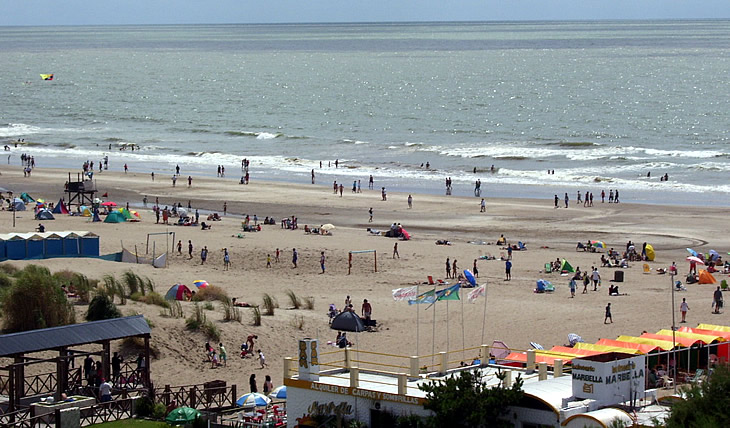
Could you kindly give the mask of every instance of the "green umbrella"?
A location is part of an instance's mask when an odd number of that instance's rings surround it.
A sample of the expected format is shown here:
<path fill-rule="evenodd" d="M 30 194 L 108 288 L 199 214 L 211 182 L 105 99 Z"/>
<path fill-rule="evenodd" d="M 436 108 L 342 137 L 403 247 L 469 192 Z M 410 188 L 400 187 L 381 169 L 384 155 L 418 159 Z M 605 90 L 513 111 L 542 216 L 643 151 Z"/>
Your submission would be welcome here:
<path fill-rule="evenodd" d="M 193 408 L 187 407 L 180 407 L 171 411 L 166 418 L 167 422 L 172 425 L 179 425 L 184 424 L 191 423 L 200 415 L 199 411 Z"/>

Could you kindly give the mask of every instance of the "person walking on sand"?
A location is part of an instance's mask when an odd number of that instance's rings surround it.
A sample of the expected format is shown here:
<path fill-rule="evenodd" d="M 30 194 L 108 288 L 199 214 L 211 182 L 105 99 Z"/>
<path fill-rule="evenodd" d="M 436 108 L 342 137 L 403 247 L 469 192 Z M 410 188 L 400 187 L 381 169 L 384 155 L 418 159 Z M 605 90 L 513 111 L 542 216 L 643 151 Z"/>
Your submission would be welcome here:
<path fill-rule="evenodd" d="M 457 278 L 458 267 L 457 266 L 457 261 L 458 260 L 454 259 L 452 265 L 452 278 Z"/>
<path fill-rule="evenodd" d="M 446 277 L 447 279 L 451 278 L 451 265 L 450 260 L 447 256 L 446 263 Z"/>
<path fill-rule="evenodd" d="M 505 281 L 510 281 L 511 279 L 511 272 L 512 264 L 511 260 L 506 260 L 505 267 L 506 278 Z"/>
<path fill-rule="evenodd" d="M 486 203 L 484 198 L 482 198 L 480 204 L 480 212 L 485 212 L 486 210 Z"/>
<path fill-rule="evenodd" d="M 177 244 L 177 247 L 178 255 L 181 255 L 182 253 L 182 242 L 180 239 Z"/>
<path fill-rule="evenodd" d="M 558 203 L 559 205 L 559 198 L 557 194 L 555 194 L 554 197 L 554 208 L 559 208 Z"/>
<path fill-rule="evenodd" d="M 572 277 L 569 283 L 571 298 L 573 298 L 575 297 L 576 285 L 576 280 L 573 278 Z"/>
<path fill-rule="evenodd" d="M 223 212 L 225 217 L 227 214 L 227 201 L 224 201 L 223 208 Z"/>
<path fill-rule="evenodd" d="M 411 209 L 412 207 L 412 203 L 413 199 L 411 195 L 409 194 L 407 201 L 408 203 L 408 209 Z"/>
<path fill-rule="evenodd" d="M 591 275 L 591 278 L 593 283 L 594 289 L 593 291 L 597 291 L 597 286 L 599 285 L 600 281 L 600 276 L 599 272 L 597 268 L 593 267 Z"/>
<path fill-rule="evenodd" d="M 719 285 L 713 295 L 713 300 L 714 312 L 712 313 L 719 314 L 720 312 L 720 308 L 722 307 L 723 303 L 723 297 L 722 292 Z"/>
<path fill-rule="evenodd" d="M 225 368 L 227 365 L 227 353 L 225 348 L 223 344 L 219 342 L 219 347 L 220 361 Z"/>
<path fill-rule="evenodd" d="M 339 189 L 340 197 L 342 197 L 343 196 L 344 186 L 341 182 L 339 185 Z"/>
<path fill-rule="evenodd" d="M 382 201 L 387 201 L 387 195 L 385 187 L 382 187 L 381 193 L 382 199 Z"/>
<path fill-rule="evenodd" d="M 224 271 L 228 271 L 230 267 L 230 256 L 228 251 L 227 248 L 224 248 Z"/>
<path fill-rule="evenodd" d="M 565 208 L 568 208 L 569 206 L 569 197 L 566 191 L 564 198 L 565 206 Z"/>
<path fill-rule="evenodd" d="M 192 183 L 192 176 L 189 176 L 188 179 L 188 187 L 191 187 Z"/>
<path fill-rule="evenodd" d="M 369 218 L 368 222 L 371 223 L 373 222 L 373 209 L 374 208 L 370 207 L 368 212 L 369 214 Z"/>
<path fill-rule="evenodd" d="M 278 263 L 280 262 L 280 252 L 279 248 L 276 248 L 275 255 L 275 262 Z"/>
<path fill-rule="evenodd" d="M 255 374 L 251 374 L 249 379 L 250 391 L 252 393 L 257 393 L 258 391 L 256 381 L 256 376 Z"/>
<path fill-rule="evenodd" d="M 686 303 L 686 298 L 683 298 L 682 302 L 680 305 L 680 309 L 682 317 L 682 318 L 680 322 L 682 323 L 686 323 L 686 315 L 688 310 L 690 309 L 687 302 Z"/>
<path fill-rule="evenodd" d="M 394 260 L 397 256 L 398 260 L 400 258 L 398 250 L 398 244 L 399 243 L 395 242 L 393 250 L 393 258 Z"/>
<path fill-rule="evenodd" d="M 478 259 L 474 259 L 473 264 L 473 268 L 472 272 L 475 278 L 479 278 L 479 273 L 478 269 L 477 264 Z"/>
<path fill-rule="evenodd" d="M 325 272 L 325 260 L 326 262 L 325 252 L 323 251 L 322 250 L 320 260 L 321 270 L 321 274 L 324 274 Z"/>
<path fill-rule="evenodd" d="M 267 256 L 267 261 L 266 268 L 272 268 L 271 263 L 271 256 L 269 253 Z"/>
<path fill-rule="evenodd" d="M 605 313 L 604 324 L 607 324 L 607 321 L 610 320 L 610 323 L 613 323 L 611 311 L 611 303 L 609 302 L 606 307 L 605 309 Z"/>
<path fill-rule="evenodd" d="M 311 171 L 311 184 L 315 184 L 315 173 L 313 168 Z"/>
<path fill-rule="evenodd" d="M 176 186 L 177 176 L 178 175 L 173 175 L 172 178 L 172 186 L 174 187 Z"/>
<path fill-rule="evenodd" d="M 202 265 L 206 262 L 208 254 L 208 251 L 207 246 L 203 246 L 205 247 L 201 250 L 200 258 L 201 256 L 201 265 Z"/>
<path fill-rule="evenodd" d="M 188 247 L 189 259 L 192 259 L 193 257 L 193 245 L 190 239 L 188 242 Z"/>
<path fill-rule="evenodd" d="M 362 315 L 367 324 L 371 319 L 372 311 L 372 307 L 370 303 L 369 303 L 367 299 L 364 299 L 363 302 L 361 310 Z"/>
<path fill-rule="evenodd" d="M 297 252 L 295 248 L 293 248 L 292 253 L 292 258 L 293 268 L 297 268 L 298 253 Z"/>
<path fill-rule="evenodd" d="M 258 349 L 258 357 L 261 367 L 261 369 L 263 369 L 267 366 L 265 356 L 261 349 Z"/>

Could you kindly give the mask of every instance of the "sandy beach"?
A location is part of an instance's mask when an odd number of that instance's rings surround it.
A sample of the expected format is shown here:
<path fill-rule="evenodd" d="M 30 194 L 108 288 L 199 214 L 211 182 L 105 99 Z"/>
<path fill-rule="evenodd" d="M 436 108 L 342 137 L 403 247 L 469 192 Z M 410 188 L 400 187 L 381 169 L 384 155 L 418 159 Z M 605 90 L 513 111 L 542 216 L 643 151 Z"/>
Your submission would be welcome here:
<path fill-rule="evenodd" d="M 156 384 L 184 385 L 222 378 L 246 390 L 249 374 L 271 375 L 275 385 L 281 384 L 283 357 L 296 355 L 297 338 L 318 337 L 322 344 L 335 339 L 336 333 L 328 328 L 327 308 L 331 302 L 341 308 L 346 296 L 351 295 L 357 313 L 364 298 L 370 300 L 379 331 L 356 336 L 360 349 L 405 355 L 432 354 L 432 310 L 392 300 L 391 289 L 423 283 L 429 275 L 443 280 L 445 258 L 457 259 L 459 269 L 471 268 L 474 259 L 493 254 L 498 260 L 479 260 L 479 282 L 488 284 L 485 344 L 497 338 L 515 349 L 527 349 L 531 340 L 548 347 L 567 343 L 567 333 L 578 333 L 588 342 L 671 327 L 672 317 L 670 278 L 654 271 L 677 261 L 681 281 L 688 270 L 686 246 L 704 252 L 714 248 L 724 255 L 730 248 L 726 209 L 686 206 L 637 205 L 625 200 L 618 204 L 601 203 L 597 192 L 591 209 L 571 202 L 570 209 L 554 209 L 551 193 L 542 200 L 489 198 L 490 184 L 482 183 L 483 195 L 487 197 L 487 213 L 480 213 L 479 198 L 413 194 L 413 209 L 408 209 L 407 194 L 388 191 L 388 201 L 382 201 L 378 185 L 357 195 L 346 188 L 342 196 L 333 194 L 331 185 L 289 184 L 253 181 L 248 185 L 239 185 L 238 180 L 195 177 L 188 188 L 185 170 L 174 188 L 169 176 L 158 175 L 154 183 L 147 172 L 105 172 L 94 175 L 99 191 L 121 206 L 128 202 L 142 214 L 141 223 L 91 223 L 88 218 L 57 215 L 56 220 L 43 222 L 47 231 L 87 230 L 100 235 L 101 254 L 117 252 L 123 247 L 144 252 L 148 233 L 171 231 L 184 245 L 180 256 L 170 242 L 169 267 L 164 269 L 92 259 L 58 259 L 4 262 L 21 267 L 34 262 L 55 271 L 69 268 L 93 278 L 130 269 L 155 281 L 157 291 L 163 295 L 171 285 L 202 279 L 222 288 L 239 301 L 260 305 L 264 292 L 275 296 L 280 305 L 274 316 L 264 316 L 261 327 L 252 327 L 250 309 L 242 308 L 243 323 L 224 322 L 219 302 L 206 316 L 220 328 L 229 356 L 228 366 L 212 370 L 203 355 L 204 335 L 186 331 L 184 319 L 166 318 L 160 307 L 129 301 L 119 309 L 125 314 L 142 313 L 154 323 L 152 344 L 160 350 L 160 357 L 152 362 L 152 377 Z M 607 296 L 614 269 L 601 267 L 602 288 L 570 298 L 567 276 L 542 273 L 545 263 L 562 257 L 583 270 L 600 265 L 600 253 L 575 252 L 577 241 L 600 240 L 622 252 L 627 241 L 651 243 L 656 251 L 651 273 L 643 274 L 642 263 L 632 263 L 619 287 L 628 296 Z M 476 304 L 450 302 L 448 330 L 446 309 L 442 302 L 436 305 L 436 352 L 480 345 L 484 302 L 481 297 Z M 55 203 L 62 195 L 69 170 L 36 168 L 28 179 L 18 166 L 0 166 L 0 186 L 13 190 L 18 197 L 22 191 Z M 202 219 L 212 210 L 222 215 L 224 200 L 229 214 L 210 229 L 157 224 L 151 208 L 158 197 L 162 208 L 178 202 L 201 210 Z M 711 315 L 713 285 L 692 285 L 677 295 L 676 312 L 683 297 L 689 302 L 688 326 L 702 322 L 730 325 L 730 313 Z M 10 211 L 1 211 L 0 233 L 34 231 L 38 223 L 31 211 L 17 212 L 15 228 Z M 504 263 L 498 259 L 505 250 L 494 244 L 502 233 L 512 243 L 525 242 L 529 250 L 513 252 L 512 281 L 504 281 Z M 258 345 L 266 355 L 268 367 L 262 370 L 255 359 L 238 359 L 238 348 L 250 333 L 259 335 Z M 263 226 L 263 231 L 237 237 L 245 214 L 276 218 L 278 224 Z M 409 242 L 366 233 L 368 226 L 385 232 L 396 221 L 413 235 Z M 290 310 L 286 290 L 315 298 L 315 310 Z M 337 226 L 330 237 L 304 234 L 304 225 L 317 226 L 328 223 Z M 348 275 L 348 251 L 377 249 L 378 273 L 374 272 L 372 253 L 354 256 L 352 274 Z M 550 294 L 533 294 L 536 279 L 552 280 L 557 292 Z M 299 230 L 281 229 L 281 218 L 298 216 Z M 611 301 L 614 324 L 603 324 L 604 308 Z M 229 272 L 224 270 L 222 248 L 230 250 L 232 266 Z M 273 257 L 279 247 L 282 260 L 266 267 L 267 253 Z M 199 255 L 205 245 L 210 251 L 208 262 L 202 266 Z M 319 264 L 321 251 L 327 256 L 326 272 L 322 275 Z M 298 269 L 291 265 L 292 248 L 299 252 Z M 157 253 L 167 245 L 161 236 L 155 242 Z M 182 302 L 186 318 L 192 311 L 192 302 Z M 187 257 L 187 240 L 194 244 L 193 259 Z M 81 322 L 86 307 L 77 306 L 77 317 Z M 294 325 L 295 316 L 305 320 L 301 330 Z M 393 246 L 397 241 L 400 258 L 392 258 Z M 368 208 L 373 207 L 373 223 L 368 223 Z M 452 245 L 435 245 L 436 240 L 449 240 Z M 466 327 L 462 338 L 462 309 Z M 729 276 L 717 273 L 718 282 Z M 149 207 L 141 206 L 146 194 Z M 420 325 L 415 321 L 420 308 Z"/>

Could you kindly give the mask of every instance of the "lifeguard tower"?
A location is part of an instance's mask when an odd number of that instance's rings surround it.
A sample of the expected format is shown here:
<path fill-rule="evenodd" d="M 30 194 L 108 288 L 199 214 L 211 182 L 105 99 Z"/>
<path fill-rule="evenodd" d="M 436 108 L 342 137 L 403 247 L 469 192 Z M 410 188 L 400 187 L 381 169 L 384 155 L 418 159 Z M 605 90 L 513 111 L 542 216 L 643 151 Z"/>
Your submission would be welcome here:
<path fill-rule="evenodd" d="M 82 174 L 78 172 L 76 181 L 72 181 L 71 174 L 69 172 L 65 191 L 68 195 L 67 202 L 69 208 L 73 205 L 79 207 L 83 205 L 92 206 L 97 191 L 96 184 L 93 180 L 84 180 Z"/>

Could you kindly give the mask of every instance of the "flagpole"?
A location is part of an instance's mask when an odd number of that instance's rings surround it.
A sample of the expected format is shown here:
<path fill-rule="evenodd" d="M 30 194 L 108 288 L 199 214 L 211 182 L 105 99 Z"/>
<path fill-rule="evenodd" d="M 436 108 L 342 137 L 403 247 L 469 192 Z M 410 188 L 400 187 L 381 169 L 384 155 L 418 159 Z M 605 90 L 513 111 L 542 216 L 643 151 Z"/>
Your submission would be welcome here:
<path fill-rule="evenodd" d="M 432 364 L 434 363 L 435 351 L 435 330 L 436 312 L 435 307 L 433 312 L 432 331 Z M 436 288 L 434 284 L 433 290 L 434 294 L 434 298 L 435 298 Z"/>
<path fill-rule="evenodd" d="M 418 305 L 414 305 L 416 309 L 417 313 L 417 344 L 416 349 L 417 347 L 416 356 L 420 356 L 419 338 L 420 322 L 420 312 L 418 308 Z M 417 291 L 416 296 L 420 296 L 420 284 L 417 284 Z"/>
<path fill-rule="evenodd" d="M 461 308 L 462 312 L 461 312 L 462 342 L 462 359 L 464 358 L 465 346 L 465 340 L 464 319 L 464 310 L 463 299 L 463 295 L 460 295 L 461 304 Z"/>
<path fill-rule="evenodd" d="M 449 300 L 445 300 L 447 301 L 447 315 L 446 319 L 447 329 L 447 349 L 446 353 L 447 357 L 447 362 L 448 360 L 448 356 L 450 348 L 450 344 L 449 323 Z"/>

